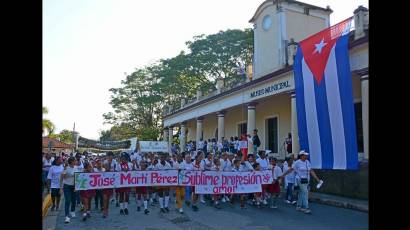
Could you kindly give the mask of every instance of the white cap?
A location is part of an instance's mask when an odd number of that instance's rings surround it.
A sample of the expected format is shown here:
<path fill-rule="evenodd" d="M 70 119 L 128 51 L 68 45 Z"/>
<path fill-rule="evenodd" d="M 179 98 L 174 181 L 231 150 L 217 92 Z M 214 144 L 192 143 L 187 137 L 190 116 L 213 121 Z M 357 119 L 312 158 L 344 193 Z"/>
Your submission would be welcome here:
<path fill-rule="evenodd" d="M 309 155 L 309 153 L 308 153 L 303 150 L 302 149 L 299 153 L 299 155 Z"/>

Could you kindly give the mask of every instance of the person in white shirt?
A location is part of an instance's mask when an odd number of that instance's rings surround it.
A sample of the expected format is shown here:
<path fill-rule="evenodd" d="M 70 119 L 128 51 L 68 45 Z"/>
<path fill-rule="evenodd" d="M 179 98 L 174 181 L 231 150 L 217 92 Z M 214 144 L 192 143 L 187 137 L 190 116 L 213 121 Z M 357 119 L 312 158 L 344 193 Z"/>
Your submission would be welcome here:
<path fill-rule="evenodd" d="M 240 205 L 241 209 L 245 209 L 245 195 L 247 194 L 232 194 L 230 197 L 230 202 L 232 206 L 234 203 L 235 197 L 239 196 L 240 201 Z M 241 160 L 242 159 L 238 158 L 233 161 L 232 173 L 233 172 L 240 172 L 242 171 L 241 164 Z"/>
<path fill-rule="evenodd" d="M 129 213 L 128 208 L 129 198 L 129 194 L 131 190 L 131 188 L 129 187 L 120 187 L 122 188 L 118 188 L 114 191 L 119 194 L 120 212 L 120 214 L 124 215 L 128 215 Z M 129 161 L 128 163 L 128 157 L 126 153 L 123 153 L 121 156 L 120 160 L 121 160 L 120 164 L 117 165 L 116 171 L 121 171 L 126 172 L 131 171 L 133 166 L 132 165 Z"/>
<path fill-rule="evenodd" d="M 95 202 L 95 210 L 98 210 L 98 204 L 100 204 L 101 211 L 103 211 L 103 198 L 102 189 L 96 189 Z M 100 159 L 96 159 L 95 163 L 94 172 L 105 172 L 105 170 L 102 166 Z"/>
<path fill-rule="evenodd" d="M 311 175 L 318 181 L 316 182 L 320 182 L 320 180 L 315 173 L 311 168 L 310 163 L 307 159 L 307 156 L 310 154 L 303 150 L 299 152 L 300 159 L 293 163 L 292 167 L 291 167 L 280 177 L 282 178 L 286 176 L 288 174 L 293 171 L 295 171 L 296 175 L 296 183 L 299 187 L 298 200 L 296 210 L 301 211 L 307 214 L 311 214 L 311 210 L 309 209 L 308 200 L 308 190 L 307 186 L 308 186 L 310 178 L 310 174 Z"/>
<path fill-rule="evenodd" d="M 61 193 L 60 187 L 60 181 L 61 175 L 64 170 L 64 166 L 62 164 L 62 159 L 61 157 L 57 157 L 53 163 L 53 165 L 49 170 L 47 178 L 48 180 L 48 187 L 51 188 L 51 192 L 52 206 L 51 211 L 57 210 L 59 209 Z"/>
<path fill-rule="evenodd" d="M 146 186 L 137 186 L 139 187 L 135 187 L 137 200 L 137 210 L 139 213 L 141 204 L 141 198 L 143 198 L 144 212 L 144 214 L 148 215 L 149 214 L 148 205 L 148 191 Z M 140 163 L 140 168 L 138 168 L 142 171 L 145 171 L 147 168 L 147 164 L 143 159 Z"/>
<path fill-rule="evenodd" d="M 270 166 L 270 170 L 272 170 L 273 179 L 273 183 L 269 185 L 269 188 L 267 192 L 270 193 L 270 194 L 266 196 L 270 198 L 270 208 L 274 208 L 275 209 L 277 208 L 276 203 L 277 205 L 277 200 L 280 193 L 280 184 L 279 179 L 282 175 L 282 171 L 280 167 L 278 166 L 277 165 L 277 159 L 273 157 L 271 157 L 269 158 Z"/>
<path fill-rule="evenodd" d="M 46 187 L 47 191 L 48 194 L 50 191 L 50 187 L 48 186 L 47 179 L 49 170 L 51 167 L 54 160 L 50 153 L 46 153 L 45 157 L 43 157 L 42 169 L 43 173 L 43 183 Z"/>
<path fill-rule="evenodd" d="M 203 171 L 204 169 L 203 165 L 200 163 L 202 162 L 204 153 L 202 151 L 198 151 L 194 162 L 193 165 L 193 170 L 198 171 Z M 198 194 L 195 193 L 195 186 L 194 186 L 190 189 L 193 189 L 192 198 L 192 210 L 194 211 L 198 211 L 197 203 L 198 199 Z"/>
<path fill-rule="evenodd" d="M 221 160 L 216 157 L 213 162 L 211 169 L 211 171 L 215 171 L 219 172 L 222 171 Z M 212 200 L 213 198 L 215 208 L 220 209 L 221 209 L 221 207 L 219 203 L 219 200 L 221 196 L 216 194 L 215 193 L 212 197 Z"/>
<path fill-rule="evenodd" d="M 286 188 L 287 193 L 286 194 L 286 198 L 285 202 L 289 204 L 295 204 L 296 202 L 297 201 L 293 200 L 293 190 L 295 182 L 296 175 L 295 171 L 292 171 L 284 177 Z M 288 160 L 284 163 L 283 167 L 283 171 L 286 172 L 292 167 L 293 163 L 293 158 L 292 156 L 286 159 Z"/>
<path fill-rule="evenodd" d="M 269 160 L 266 158 L 265 151 L 261 150 L 260 149 L 259 154 L 260 158 L 256 159 L 256 162 L 259 163 L 262 171 L 265 170 L 267 170 L 269 165 Z"/>
<path fill-rule="evenodd" d="M 169 187 L 164 186 L 162 187 L 157 187 L 158 192 L 159 196 L 160 211 L 163 213 L 165 213 L 169 212 L 168 203 L 169 205 Z M 156 170 L 168 170 L 172 169 L 171 165 L 166 161 L 166 157 L 163 153 L 160 157 L 160 161 L 158 162 L 156 166 Z"/>
<path fill-rule="evenodd" d="M 68 165 L 61 174 L 60 182 L 60 189 L 64 192 L 65 206 L 65 223 L 69 223 L 70 221 L 69 213 L 70 207 L 70 203 L 71 205 L 71 218 L 75 217 L 76 198 L 76 194 L 74 184 L 74 176 L 75 172 L 79 172 L 78 171 L 76 164 L 76 160 L 73 156 L 68 159 Z"/>
<path fill-rule="evenodd" d="M 180 164 L 180 170 L 194 170 L 194 168 L 190 154 L 186 153 L 184 161 Z M 190 206 L 191 200 L 191 186 L 184 186 L 185 198 L 185 204 L 188 206 Z M 182 208 L 182 204 L 179 204 L 178 197 L 177 199 L 177 207 L 180 208 L 180 212 L 181 214 L 183 213 Z"/>
<path fill-rule="evenodd" d="M 220 160 L 221 167 L 222 171 L 232 171 L 232 164 L 230 160 L 228 158 L 228 153 L 226 152 L 225 151 L 222 155 L 222 156 Z"/>

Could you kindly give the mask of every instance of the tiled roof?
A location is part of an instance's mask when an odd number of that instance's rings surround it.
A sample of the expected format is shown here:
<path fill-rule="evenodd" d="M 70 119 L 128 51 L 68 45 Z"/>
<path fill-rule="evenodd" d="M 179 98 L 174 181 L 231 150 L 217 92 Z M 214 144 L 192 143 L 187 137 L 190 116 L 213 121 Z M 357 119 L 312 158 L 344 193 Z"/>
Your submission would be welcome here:
<path fill-rule="evenodd" d="M 44 148 L 48 148 L 49 144 L 49 142 L 52 142 L 52 147 L 50 148 L 56 148 L 69 149 L 73 147 L 73 145 L 72 144 L 68 144 L 60 141 L 56 139 L 47 137 L 43 137 L 42 140 L 42 147 Z"/>

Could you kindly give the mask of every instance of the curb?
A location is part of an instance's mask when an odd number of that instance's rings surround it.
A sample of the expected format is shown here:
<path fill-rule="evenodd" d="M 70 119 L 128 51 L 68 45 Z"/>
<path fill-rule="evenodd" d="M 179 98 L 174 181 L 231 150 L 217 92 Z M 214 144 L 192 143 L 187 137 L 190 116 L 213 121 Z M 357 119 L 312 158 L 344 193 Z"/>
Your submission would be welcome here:
<path fill-rule="evenodd" d="M 329 199 L 325 199 L 316 197 L 311 196 L 313 197 L 310 197 L 310 200 L 317 203 L 329 205 L 343 208 L 355 210 L 363 212 L 368 212 L 368 206 L 366 205 L 353 204 L 351 203 L 339 201 Z"/>

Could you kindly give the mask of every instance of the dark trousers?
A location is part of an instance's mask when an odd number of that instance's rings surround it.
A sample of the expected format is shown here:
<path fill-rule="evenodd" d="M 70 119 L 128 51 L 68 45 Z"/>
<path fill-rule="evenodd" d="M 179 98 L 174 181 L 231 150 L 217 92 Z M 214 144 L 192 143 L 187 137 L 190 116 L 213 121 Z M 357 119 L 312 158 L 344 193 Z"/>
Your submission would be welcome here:
<path fill-rule="evenodd" d="M 71 212 L 73 212 L 75 211 L 76 201 L 76 193 L 74 190 L 74 185 L 70 185 L 64 184 L 63 191 L 64 191 L 65 207 L 65 216 L 69 216 L 69 211 L 70 205 L 71 203 Z"/>
<path fill-rule="evenodd" d="M 103 207 L 103 197 L 102 190 L 96 190 L 95 201 L 95 205 L 96 209 L 98 208 L 98 204 L 100 204 L 100 207 Z"/>

